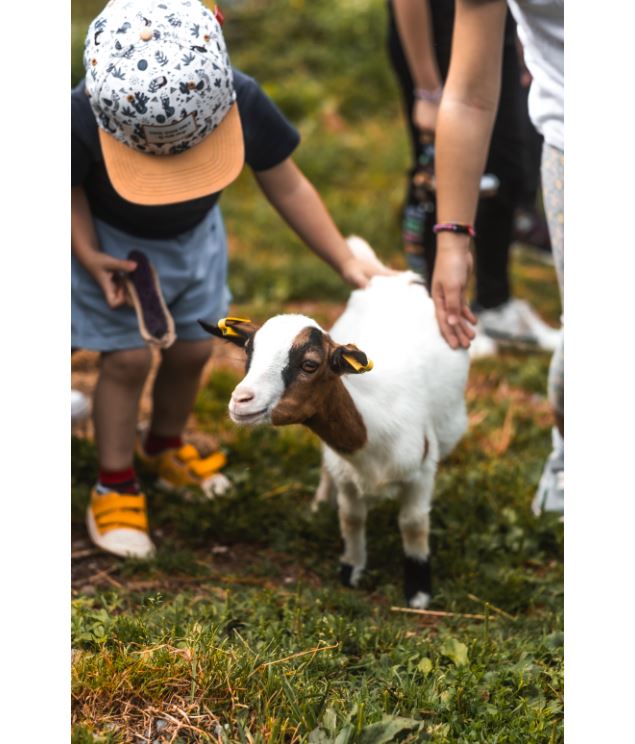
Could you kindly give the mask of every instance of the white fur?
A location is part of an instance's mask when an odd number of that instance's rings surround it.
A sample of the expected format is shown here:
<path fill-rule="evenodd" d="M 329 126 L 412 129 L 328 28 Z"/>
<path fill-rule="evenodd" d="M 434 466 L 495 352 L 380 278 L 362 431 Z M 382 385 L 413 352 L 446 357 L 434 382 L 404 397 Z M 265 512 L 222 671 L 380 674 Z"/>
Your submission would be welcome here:
<path fill-rule="evenodd" d="M 335 343 L 354 343 L 375 365 L 370 373 L 343 375 L 343 382 L 366 426 L 367 444 L 349 456 L 323 445 L 323 470 L 315 501 L 326 501 L 333 485 L 335 487 L 345 551 L 341 561 L 352 566 L 356 583 L 366 565 L 365 522 L 369 501 L 376 497 L 399 498 L 401 505 L 399 520 L 405 554 L 421 561 L 429 557 L 429 516 L 437 464 L 457 443 L 467 428 L 464 392 L 470 361 L 466 350 L 451 350 L 439 332 L 432 301 L 417 275 L 407 271 L 394 276 L 375 276 L 366 289 L 353 291 L 345 310 L 329 332 Z M 272 318 L 257 332 L 251 370 L 233 393 L 229 412 L 237 423 L 270 421 L 270 413 L 284 393 L 281 371 L 286 364 L 292 341 L 306 325 L 320 327 L 306 316 L 291 315 Z M 348 243 L 358 256 L 378 261 L 366 242 L 358 238 Z M 430 598 L 421 591 L 411 599 L 412 606 L 423 607 Z M 246 403 L 238 403 L 239 396 L 254 396 Z M 237 407 L 249 417 L 237 417 Z"/>
<path fill-rule="evenodd" d="M 255 342 L 251 365 L 246 376 L 233 392 L 229 407 L 230 416 L 235 423 L 271 423 L 271 412 L 282 396 L 285 390 L 281 372 L 287 362 L 289 349 L 298 333 L 308 326 L 320 328 L 314 320 L 302 315 L 288 314 L 276 316 L 265 323 L 258 331 Z M 242 401 L 248 398 L 248 406 Z"/>
<path fill-rule="evenodd" d="M 391 482 L 402 482 L 421 468 L 425 437 L 430 445 L 427 459 L 437 461 L 450 452 L 464 433 L 467 423 L 464 399 L 464 391 L 469 364 L 468 352 L 452 350 L 442 338 L 435 318 L 433 302 L 415 274 L 406 272 L 395 276 L 373 278 L 368 288 L 354 291 L 344 312 L 329 333 L 336 343 L 355 343 L 374 363 L 371 373 L 344 376 L 343 381 L 366 425 L 368 442 L 364 448 L 350 457 L 342 458 L 327 447 L 325 453 L 327 468 L 336 481 L 346 477 L 354 481 L 365 495 L 375 494 Z"/>
<path fill-rule="evenodd" d="M 428 606 L 431 598 L 430 595 L 424 592 L 417 592 L 414 597 L 410 600 L 409 604 L 411 608 L 418 609 L 426 609 Z"/>

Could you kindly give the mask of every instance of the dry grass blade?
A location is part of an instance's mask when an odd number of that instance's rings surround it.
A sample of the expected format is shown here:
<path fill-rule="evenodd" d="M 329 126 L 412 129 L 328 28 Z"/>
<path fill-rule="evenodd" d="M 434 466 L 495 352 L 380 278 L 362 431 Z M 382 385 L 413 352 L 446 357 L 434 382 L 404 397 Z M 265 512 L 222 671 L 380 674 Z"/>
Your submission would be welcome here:
<path fill-rule="evenodd" d="M 269 662 L 262 663 L 256 668 L 252 674 L 264 668 L 283 663 L 287 661 L 309 655 L 315 656 L 318 653 L 329 650 L 332 650 L 339 647 L 339 642 L 336 643 L 328 646 L 319 646 L 303 651 L 295 653 L 283 658 Z"/>
<path fill-rule="evenodd" d="M 390 608 L 391 612 L 397 612 L 420 615 L 420 616 L 437 617 L 453 617 L 460 618 L 484 620 L 488 619 L 488 616 L 480 614 L 462 613 L 457 613 L 445 611 L 422 610 L 411 608 L 395 607 L 394 606 Z"/>
<path fill-rule="evenodd" d="M 84 581 L 85 584 L 93 585 L 99 581 L 104 581 L 119 589 L 123 589 L 124 585 L 109 575 L 118 570 L 119 566 L 115 565 L 108 568 L 103 569 L 97 572 Z"/>
<path fill-rule="evenodd" d="M 467 597 L 472 600 L 481 603 L 491 610 L 514 622 L 516 622 L 518 618 L 497 607 L 488 601 L 480 598 L 474 594 L 468 593 Z"/>

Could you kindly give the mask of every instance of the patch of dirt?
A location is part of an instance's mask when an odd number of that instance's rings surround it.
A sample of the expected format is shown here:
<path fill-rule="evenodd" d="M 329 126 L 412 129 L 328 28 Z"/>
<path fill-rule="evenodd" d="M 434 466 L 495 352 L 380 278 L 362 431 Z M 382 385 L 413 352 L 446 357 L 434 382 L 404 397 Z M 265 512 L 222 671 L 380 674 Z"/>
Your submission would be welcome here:
<path fill-rule="evenodd" d="M 72 541 L 71 556 L 71 583 L 73 594 L 92 595 L 98 589 L 114 588 L 121 591 L 135 592 L 140 591 L 163 590 L 173 592 L 199 586 L 207 592 L 222 596 L 225 587 L 233 585 L 255 586 L 279 592 L 292 589 L 298 583 L 313 587 L 321 587 L 322 581 L 318 575 L 301 565 L 290 555 L 248 544 L 237 543 L 229 545 L 212 544 L 207 548 L 196 551 L 196 564 L 204 570 L 198 576 L 160 573 L 149 571 L 150 575 L 126 577 L 121 572 L 124 565 L 122 560 L 99 550 L 86 538 L 79 538 Z M 267 574 L 263 576 L 262 565 L 270 567 Z"/>

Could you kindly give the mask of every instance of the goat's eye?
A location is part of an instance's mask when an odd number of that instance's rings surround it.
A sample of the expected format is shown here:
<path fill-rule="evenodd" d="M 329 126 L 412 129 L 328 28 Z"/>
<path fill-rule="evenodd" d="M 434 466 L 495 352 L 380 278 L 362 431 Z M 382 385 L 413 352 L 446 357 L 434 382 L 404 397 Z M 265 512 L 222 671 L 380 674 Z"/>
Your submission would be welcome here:
<path fill-rule="evenodd" d="M 312 373 L 316 371 L 319 365 L 318 363 L 312 360 L 307 359 L 303 361 L 302 366 L 302 370 L 308 373 Z"/>

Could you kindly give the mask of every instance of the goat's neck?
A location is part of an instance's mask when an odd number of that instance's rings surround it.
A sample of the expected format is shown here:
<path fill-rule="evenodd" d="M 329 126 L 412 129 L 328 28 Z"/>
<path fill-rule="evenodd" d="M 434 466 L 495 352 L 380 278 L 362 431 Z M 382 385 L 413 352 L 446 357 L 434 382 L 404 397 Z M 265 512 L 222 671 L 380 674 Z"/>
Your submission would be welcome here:
<path fill-rule="evenodd" d="M 351 396 L 339 378 L 334 381 L 325 399 L 324 404 L 318 412 L 303 423 L 316 433 L 329 447 L 342 454 L 351 454 L 361 448 L 367 442 L 367 431 L 363 420 Z"/>

